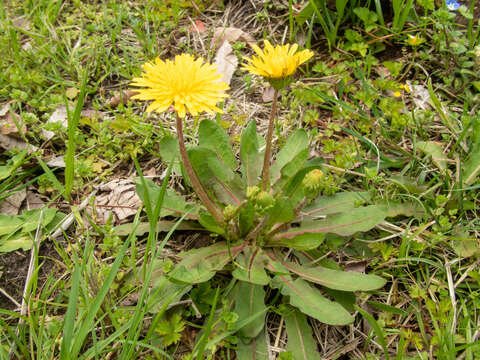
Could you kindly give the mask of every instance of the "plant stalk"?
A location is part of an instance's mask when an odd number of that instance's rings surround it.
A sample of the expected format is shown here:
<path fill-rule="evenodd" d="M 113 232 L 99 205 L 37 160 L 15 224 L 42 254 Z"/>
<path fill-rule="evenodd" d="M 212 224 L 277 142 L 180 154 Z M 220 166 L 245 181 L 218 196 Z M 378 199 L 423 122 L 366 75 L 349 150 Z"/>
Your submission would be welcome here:
<path fill-rule="evenodd" d="M 179 148 L 183 163 L 188 176 L 191 182 L 192 186 L 202 202 L 209 212 L 218 224 L 223 224 L 224 220 L 223 214 L 219 208 L 209 197 L 199 180 L 196 174 L 188 157 L 184 139 L 183 130 L 183 120 L 177 115 L 176 119 L 177 137 L 178 135 Z"/>
<path fill-rule="evenodd" d="M 271 160 L 271 153 L 273 132 L 275 115 L 277 106 L 278 94 L 279 90 L 275 89 L 271 112 L 270 114 L 269 123 L 266 142 L 266 147 L 264 156 L 264 160 L 262 174 L 262 190 L 267 191 L 270 185 L 269 172 Z"/>

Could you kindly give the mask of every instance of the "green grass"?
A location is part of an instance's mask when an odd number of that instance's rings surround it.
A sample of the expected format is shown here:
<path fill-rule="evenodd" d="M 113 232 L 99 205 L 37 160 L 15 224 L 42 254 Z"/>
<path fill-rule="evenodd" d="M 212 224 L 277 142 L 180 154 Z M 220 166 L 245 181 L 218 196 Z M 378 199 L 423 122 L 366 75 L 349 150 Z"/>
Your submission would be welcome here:
<path fill-rule="evenodd" d="M 13 287 L 0 287 L 24 306 L 22 310 L 1 294 L 5 308 L 0 308 L 0 359 L 99 359 L 107 357 L 124 359 L 203 358 L 233 359 L 238 324 L 247 324 L 256 317 L 236 320 L 227 298 L 234 284 L 225 273 L 192 288 L 164 280 L 180 251 L 190 247 L 204 235 L 174 231 L 186 224 L 182 217 L 157 230 L 165 190 L 173 184 L 179 190 L 176 163 L 162 162 L 158 145 L 165 135 L 175 135 L 169 115 L 144 115 L 142 105 L 132 101 L 110 107 L 110 98 L 128 88 L 129 80 L 140 73 L 142 63 L 157 56 L 168 58 L 185 51 L 208 57 L 190 30 L 191 21 L 202 20 L 208 25 L 203 40 L 207 52 L 212 33 L 228 4 L 205 1 L 198 4 L 201 14 L 188 1 L 94 2 L 43 0 L 22 2 L 13 0 L 0 10 L 0 104 L 9 103 L 19 129 L 17 139 L 30 145 L 28 150 L 6 149 L 0 153 L 0 200 L 31 189 L 44 197 L 45 204 L 75 218 L 59 239 L 51 236 L 56 229 L 40 222 L 37 227 L 43 243 L 33 254 L 30 278 L 7 279 L 7 268 L 0 268 L 0 284 L 18 281 L 25 290 L 26 299 Z M 347 355 L 364 359 L 475 359 L 480 357 L 480 321 L 479 222 L 480 117 L 477 110 L 480 97 L 480 26 L 470 14 L 478 3 L 454 13 L 425 4 L 414 12 L 409 1 L 394 1 L 391 15 L 375 0 L 367 11 L 348 6 L 362 7 L 362 1 L 338 2 L 336 8 L 347 6 L 340 17 L 317 1 L 299 18 L 297 5 L 309 2 L 292 1 L 259 5 L 257 17 L 251 8 L 245 30 L 259 41 L 265 36 L 275 42 L 304 40 L 317 55 L 282 98 L 275 134 L 280 145 L 295 128 L 307 128 L 313 153 L 325 160 L 324 170 L 331 176 L 331 190 L 367 191 L 375 202 L 404 201 L 403 214 L 369 232 L 344 239 L 329 235 L 311 256 L 327 267 L 332 259 L 346 267 L 358 265 L 389 280 L 382 290 L 357 295 L 354 327 L 338 329 L 309 321 L 323 357 L 348 348 L 347 338 L 359 342 Z M 130 235 L 118 234 L 114 217 L 102 225 L 94 214 L 78 207 L 102 183 L 136 173 L 140 175 L 153 167 L 162 176 L 163 186 L 157 200 L 145 195 L 145 205 L 130 222 Z M 226 100 L 222 124 L 229 128 L 235 142 L 252 110 L 264 106 L 260 100 L 264 84 L 254 77 L 237 98 Z M 265 305 L 277 313 L 267 317 L 271 345 L 285 349 L 284 316 L 278 293 L 269 289 Z M 62 105 L 68 107 L 67 126 L 47 122 L 51 114 Z M 244 72 L 236 71 L 231 87 L 235 92 L 243 86 Z M 14 230 L 4 233 L 0 231 L 0 244 L 20 238 Z M 65 167 L 51 168 L 47 162 L 54 156 L 64 156 Z M 426 40 L 418 46 L 409 45 L 409 34 Z M 170 343 L 166 347 L 164 331 L 171 325 Z M 268 107 L 253 115 L 261 123 Z M 239 55 L 246 56 L 250 50 L 239 43 Z M 102 116 L 82 115 L 84 109 L 97 111 Z M 46 140 L 42 130 L 54 131 L 55 137 Z M 0 252 L 0 258 L 21 255 Z M 190 141 L 196 131 L 187 128 Z M 28 233 L 29 239 L 36 236 L 37 229 Z M 31 252 L 18 250 L 29 259 Z"/>

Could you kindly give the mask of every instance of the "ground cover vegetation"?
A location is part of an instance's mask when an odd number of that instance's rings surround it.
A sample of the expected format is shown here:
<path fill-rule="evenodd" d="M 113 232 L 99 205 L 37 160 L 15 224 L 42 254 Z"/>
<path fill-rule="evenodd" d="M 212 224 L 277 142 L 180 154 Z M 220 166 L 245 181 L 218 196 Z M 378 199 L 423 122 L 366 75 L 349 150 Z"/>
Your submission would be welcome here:
<path fill-rule="evenodd" d="M 479 239 L 480 137 L 480 10 L 476 2 L 419 0 L 253 1 L 10 1 L 0 8 L 0 236 L 0 359 L 475 359 L 480 357 Z"/>

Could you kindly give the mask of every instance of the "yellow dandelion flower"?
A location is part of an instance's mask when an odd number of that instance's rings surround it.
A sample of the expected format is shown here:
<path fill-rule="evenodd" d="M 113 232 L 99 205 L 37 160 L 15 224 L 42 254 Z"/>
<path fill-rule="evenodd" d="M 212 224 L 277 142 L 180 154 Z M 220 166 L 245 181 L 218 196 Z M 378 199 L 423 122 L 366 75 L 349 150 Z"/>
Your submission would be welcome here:
<path fill-rule="evenodd" d="M 188 54 L 182 54 L 176 56 L 174 61 L 157 58 L 154 62 L 150 62 L 143 65 L 144 73 L 139 77 L 133 79 L 131 85 L 143 88 L 136 90 L 138 94 L 134 95 L 132 99 L 149 100 L 154 100 L 147 108 L 147 113 L 152 111 L 161 112 L 166 110 L 173 104 L 178 116 L 184 118 L 187 112 L 194 116 L 204 112 L 212 114 L 216 112 L 221 113 L 223 112 L 215 105 L 228 95 L 224 92 L 230 88 L 225 82 L 218 80 L 222 77 L 218 73 L 215 65 L 207 63 L 201 58 L 195 60 L 193 56 Z"/>
<path fill-rule="evenodd" d="M 264 77 L 271 82 L 277 79 L 285 79 L 294 74 L 297 68 L 313 56 L 313 52 L 309 50 L 304 50 L 297 52 L 298 46 L 297 44 L 289 45 L 289 44 L 281 46 L 277 44 L 274 48 L 267 39 L 264 43 L 265 47 L 262 51 L 258 46 L 253 45 L 254 50 L 258 56 L 252 56 L 251 58 L 243 57 L 247 62 L 242 65 L 242 68 L 253 74 L 259 75 Z"/>
<path fill-rule="evenodd" d="M 395 91 L 393 94 L 393 96 L 398 98 L 401 97 L 402 94 L 398 91 Z"/>

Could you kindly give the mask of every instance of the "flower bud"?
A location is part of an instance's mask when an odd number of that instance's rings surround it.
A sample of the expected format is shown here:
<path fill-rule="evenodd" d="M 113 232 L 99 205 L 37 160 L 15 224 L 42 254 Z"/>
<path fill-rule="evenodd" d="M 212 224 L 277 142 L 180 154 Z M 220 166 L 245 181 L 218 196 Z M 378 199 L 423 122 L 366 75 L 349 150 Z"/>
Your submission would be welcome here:
<path fill-rule="evenodd" d="M 322 180 L 324 176 L 324 174 L 321 170 L 317 169 L 314 169 L 305 175 L 305 176 L 302 183 L 305 189 L 312 192 L 315 192 L 319 190 L 322 184 Z"/>
<path fill-rule="evenodd" d="M 264 209 L 266 209 L 274 205 L 274 200 L 273 196 L 269 193 L 265 191 L 261 191 L 256 195 L 255 199 L 258 206 Z"/>

